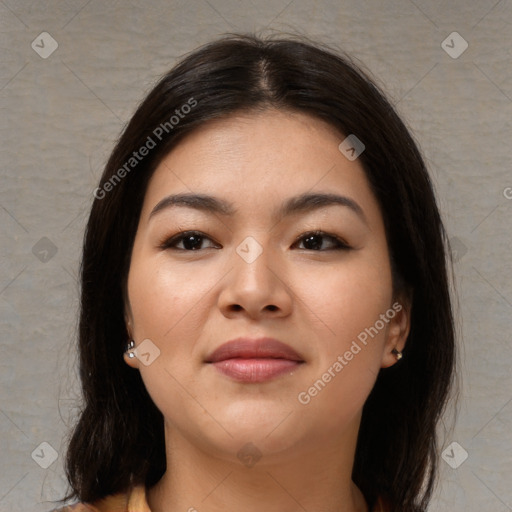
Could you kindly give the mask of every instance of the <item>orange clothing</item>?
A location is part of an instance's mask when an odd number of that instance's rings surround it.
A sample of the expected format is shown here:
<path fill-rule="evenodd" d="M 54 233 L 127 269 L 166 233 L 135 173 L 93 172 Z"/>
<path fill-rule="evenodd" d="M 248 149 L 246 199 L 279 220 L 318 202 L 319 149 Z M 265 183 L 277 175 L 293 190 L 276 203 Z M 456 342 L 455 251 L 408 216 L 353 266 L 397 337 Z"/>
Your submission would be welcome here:
<path fill-rule="evenodd" d="M 59 509 L 52 512 L 151 512 L 146 500 L 145 486 L 141 485 L 134 487 L 130 492 L 115 494 L 104 498 L 91 504 L 78 503 Z M 378 501 L 372 512 L 386 512 L 391 509 L 384 508 L 381 500 Z"/>
<path fill-rule="evenodd" d="M 151 512 L 146 500 L 144 485 L 140 485 L 134 487 L 131 491 L 124 493 L 120 493 L 109 496 L 90 504 L 78 503 L 53 511 L 56 512 Z"/>

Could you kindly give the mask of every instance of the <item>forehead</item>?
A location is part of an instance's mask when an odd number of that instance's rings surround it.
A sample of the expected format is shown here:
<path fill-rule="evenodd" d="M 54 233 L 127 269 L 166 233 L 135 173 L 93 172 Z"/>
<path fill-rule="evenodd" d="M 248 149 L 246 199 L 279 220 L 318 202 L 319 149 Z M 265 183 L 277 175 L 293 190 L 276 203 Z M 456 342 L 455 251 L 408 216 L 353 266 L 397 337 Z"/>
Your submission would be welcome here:
<path fill-rule="evenodd" d="M 150 210 L 166 195 L 172 193 L 201 193 L 220 196 L 237 205 L 260 209 L 269 208 L 271 203 L 282 202 L 287 197 L 310 191 L 337 192 L 352 197 L 359 202 L 365 203 L 367 209 L 379 209 L 371 191 L 362 166 L 358 160 L 348 160 L 338 148 L 345 136 L 329 124 L 314 117 L 301 113 L 268 110 L 263 112 L 240 114 L 207 122 L 180 141 L 158 166 L 151 179 L 146 193 L 143 215 L 149 215 Z"/>
<path fill-rule="evenodd" d="M 250 112 L 208 121 L 186 137 L 168 154 L 166 160 L 177 163 L 191 156 L 189 151 L 195 151 L 195 161 L 204 169 L 205 159 L 215 163 L 219 171 L 233 163 L 242 171 L 246 168 L 253 168 L 264 161 L 269 166 L 274 165 L 272 171 L 285 170 L 290 164 L 297 167 L 301 160 L 310 160 L 314 158 L 320 166 L 333 162 L 333 158 L 338 156 L 338 145 L 344 137 L 335 128 L 323 121 L 303 113 L 273 110 L 268 110 L 263 112 Z"/>

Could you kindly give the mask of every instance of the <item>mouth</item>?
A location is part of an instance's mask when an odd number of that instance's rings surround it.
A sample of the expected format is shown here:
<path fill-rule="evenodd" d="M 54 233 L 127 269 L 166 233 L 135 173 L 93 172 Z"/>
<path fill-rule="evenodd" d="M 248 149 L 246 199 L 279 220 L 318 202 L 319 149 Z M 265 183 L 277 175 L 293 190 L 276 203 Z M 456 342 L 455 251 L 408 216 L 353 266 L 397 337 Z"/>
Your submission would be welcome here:
<path fill-rule="evenodd" d="M 272 338 L 251 339 L 247 338 L 238 338 L 227 342 L 220 346 L 206 358 L 205 363 L 210 364 L 227 377 L 239 382 L 256 383 L 264 382 L 287 374 L 291 374 L 305 362 L 301 355 L 288 345 Z"/>

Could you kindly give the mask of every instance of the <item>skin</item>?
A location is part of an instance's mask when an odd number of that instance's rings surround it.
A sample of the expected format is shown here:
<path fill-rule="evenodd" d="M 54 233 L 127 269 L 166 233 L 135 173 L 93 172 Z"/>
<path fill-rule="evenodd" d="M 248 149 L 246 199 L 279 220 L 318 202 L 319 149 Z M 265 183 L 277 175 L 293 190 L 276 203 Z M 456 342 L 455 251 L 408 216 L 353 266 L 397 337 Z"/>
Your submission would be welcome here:
<path fill-rule="evenodd" d="M 369 508 L 351 476 L 362 408 L 380 369 L 397 363 L 392 348 L 403 349 L 409 330 L 410 314 L 408 304 L 393 294 L 388 247 L 381 213 L 359 160 L 349 161 L 337 147 L 345 137 L 324 122 L 304 114 L 270 110 L 260 113 L 247 113 L 207 122 L 180 142 L 157 167 L 147 189 L 134 244 L 128 279 L 127 328 L 136 345 L 149 338 L 161 354 L 147 367 L 136 357 L 125 362 L 140 371 L 146 388 L 165 419 L 167 472 L 146 496 L 152 512 L 242 510 L 246 512 L 365 511 Z M 230 379 L 203 361 L 219 345 L 238 336 L 271 336 L 292 346 L 306 361 L 294 371 L 262 383 L 240 383 Z M 305 405 L 297 401 L 298 394 L 309 389 L 365 329 L 373 325 L 398 300 L 403 307 L 334 378 Z M 355 200 L 364 213 L 365 221 L 347 206 L 333 205 L 276 219 L 275 212 L 288 198 L 308 192 L 336 193 Z M 231 203 L 237 212 L 229 216 L 176 205 L 149 216 L 158 202 L 170 194 L 194 192 L 211 195 Z M 184 240 L 176 241 L 176 248 L 161 248 L 161 242 L 186 229 L 205 233 L 198 250 L 185 250 Z M 250 264 L 235 251 L 248 235 L 258 241 L 263 252 Z M 332 250 L 337 244 L 327 236 L 316 238 L 317 246 L 309 245 L 299 236 L 316 229 L 344 239 L 351 250 Z M 252 467 L 242 463 L 236 454 L 248 443 L 252 443 L 262 456 Z"/>

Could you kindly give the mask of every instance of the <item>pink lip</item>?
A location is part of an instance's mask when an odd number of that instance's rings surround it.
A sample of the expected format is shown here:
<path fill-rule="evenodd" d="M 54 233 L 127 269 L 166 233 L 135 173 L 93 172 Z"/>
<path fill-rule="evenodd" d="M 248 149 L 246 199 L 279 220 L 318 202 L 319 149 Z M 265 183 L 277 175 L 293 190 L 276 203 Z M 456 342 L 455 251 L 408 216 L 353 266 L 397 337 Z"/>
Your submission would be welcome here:
<path fill-rule="evenodd" d="M 277 340 L 270 338 L 251 339 L 247 338 L 238 338 L 223 344 L 208 356 L 205 362 L 210 363 L 223 374 L 241 382 L 262 382 L 294 370 L 304 362 L 301 356 L 289 346 Z"/>

